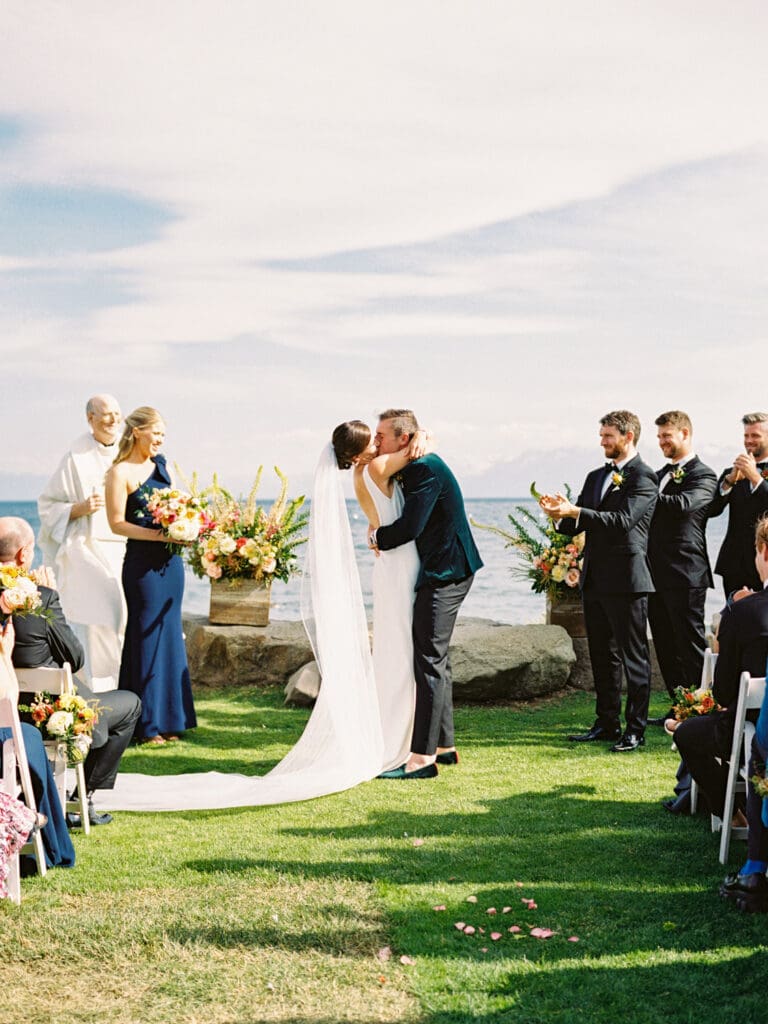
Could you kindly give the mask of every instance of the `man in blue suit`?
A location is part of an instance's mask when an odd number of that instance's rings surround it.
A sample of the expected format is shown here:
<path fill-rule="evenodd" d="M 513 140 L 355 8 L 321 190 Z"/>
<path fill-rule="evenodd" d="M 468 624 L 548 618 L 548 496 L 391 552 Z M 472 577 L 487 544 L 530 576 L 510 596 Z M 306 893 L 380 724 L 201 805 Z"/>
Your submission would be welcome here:
<path fill-rule="evenodd" d="M 415 540 L 421 563 L 416 585 L 413 619 L 414 671 L 416 683 L 416 703 L 411 753 L 405 765 L 384 775 L 399 778 L 428 778 L 437 774 L 436 760 L 446 763 L 456 763 L 453 722 L 452 684 L 448 649 L 459 609 L 471 586 L 474 574 L 482 565 L 465 512 L 462 493 L 452 472 L 438 455 L 429 454 L 410 463 L 398 474 L 404 494 L 403 514 L 393 523 L 369 532 L 369 543 L 373 549 L 388 550 Z M 394 453 L 408 446 L 419 425 L 412 411 L 392 409 L 381 413 L 375 441 L 380 453 Z"/>

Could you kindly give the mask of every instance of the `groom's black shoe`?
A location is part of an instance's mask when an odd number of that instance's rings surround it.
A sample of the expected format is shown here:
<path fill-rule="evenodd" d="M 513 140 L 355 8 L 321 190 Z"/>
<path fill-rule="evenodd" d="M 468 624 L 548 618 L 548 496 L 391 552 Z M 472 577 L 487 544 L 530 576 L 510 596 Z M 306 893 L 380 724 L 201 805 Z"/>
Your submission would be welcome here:
<path fill-rule="evenodd" d="M 455 765 L 459 763 L 459 757 L 456 750 L 439 753 L 436 755 L 436 764 L 447 765 Z"/>
<path fill-rule="evenodd" d="M 603 741 L 616 742 L 621 736 L 621 730 L 617 727 L 611 730 L 604 728 L 596 723 L 589 731 L 581 734 L 574 734 L 568 735 L 567 739 L 572 742 L 586 742 Z"/>
<path fill-rule="evenodd" d="M 433 778 L 438 775 L 437 765 L 433 763 L 409 772 L 406 771 L 406 765 L 404 764 L 394 769 L 382 773 L 376 778 L 385 779 L 420 779 Z"/>

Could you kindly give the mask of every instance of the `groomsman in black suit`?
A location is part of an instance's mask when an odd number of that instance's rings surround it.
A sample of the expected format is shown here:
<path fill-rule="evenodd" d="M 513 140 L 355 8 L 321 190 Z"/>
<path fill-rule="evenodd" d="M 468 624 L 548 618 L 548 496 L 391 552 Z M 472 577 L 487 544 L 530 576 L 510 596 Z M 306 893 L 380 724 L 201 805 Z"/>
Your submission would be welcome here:
<path fill-rule="evenodd" d="M 651 666 L 647 635 L 648 595 L 654 591 L 647 553 L 650 524 L 658 497 L 657 476 L 636 451 L 641 429 L 638 417 L 625 409 L 607 413 L 600 421 L 600 443 L 609 462 L 588 474 L 575 506 L 562 494 L 542 496 L 540 503 L 546 514 L 557 521 L 557 531 L 571 536 L 584 530 L 586 536 L 581 581 L 582 598 L 596 694 L 596 721 L 588 732 L 567 737 L 574 742 L 613 741 L 612 752 L 631 752 L 643 745 L 650 696 Z M 622 734 L 621 721 L 622 670 L 627 682 L 626 726 Z"/>
<path fill-rule="evenodd" d="M 695 689 L 700 683 L 705 645 L 704 613 L 706 592 L 713 584 L 706 543 L 706 527 L 708 508 L 716 492 L 717 480 L 715 472 L 699 460 L 692 447 L 692 424 L 686 413 L 676 410 L 661 414 L 656 420 L 658 444 L 668 461 L 657 473 L 659 495 L 651 524 L 648 553 L 655 590 L 648 598 L 649 622 L 662 675 L 671 700 L 677 685 Z"/>
<path fill-rule="evenodd" d="M 452 472 L 438 455 L 431 453 L 409 463 L 398 475 L 403 490 L 404 502 L 401 516 L 392 523 L 369 532 L 369 544 L 373 549 L 389 550 L 415 539 L 421 565 L 417 579 L 413 616 L 414 672 L 416 684 L 416 701 L 411 753 L 406 764 L 382 775 L 389 778 L 428 778 L 437 774 L 436 762 L 451 764 L 458 761 L 454 743 L 452 683 L 448 649 L 459 609 L 471 586 L 475 572 L 483 566 L 465 512 L 462 493 Z M 419 425 L 412 411 L 392 409 L 381 413 L 375 440 L 380 453 L 393 453 L 407 446 Z"/>
<path fill-rule="evenodd" d="M 75 679 L 76 690 L 87 702 L 97 705 L 98 720 L 93 732 L 92 744 L 84 763 L 90 825 L 108 824 L 112 819 L 112 815 L 97 813 L 91 797 L 95 789 L 113 789 L 122 755 L 130 742 L 141 711 L 140 699 L 133 693 L 125 690 L 111 690 L 95 694 L 79 679 Z M 66 620 L 56 590 L 44 585 L 38 585 L 44 615 L 14 616 L 16 642 L 12 654 L 13 665 L 18 668 L 62 666 L 67 661 L 75 673 L 84 664 L 84 650 Z M 33 560 L 35 541 L 31 526 L 23 518 L 3 517 L 0 521 L 0 563 L 12 563 L 29 571 Z M 39 569 L 34 571 L 37 577 L 50 578 L 51 570 Z"/>
<path fill-rule="evenodd" d="M 729 510 L 728 526 L 715 566 L 715 573 L 721 575 L 726 596 L 743 587 L 758 591 L 762 587 L 754 565 L 754 531 L 756 522 L 768 509 L 768 413 L 757 412 L 743 415 L 745 452 L 737 456 L 732 466 L 723 471 L 718 482 L 718 488 L 709 509 L 709 517 L 719 516 L 727 506 Z"/>

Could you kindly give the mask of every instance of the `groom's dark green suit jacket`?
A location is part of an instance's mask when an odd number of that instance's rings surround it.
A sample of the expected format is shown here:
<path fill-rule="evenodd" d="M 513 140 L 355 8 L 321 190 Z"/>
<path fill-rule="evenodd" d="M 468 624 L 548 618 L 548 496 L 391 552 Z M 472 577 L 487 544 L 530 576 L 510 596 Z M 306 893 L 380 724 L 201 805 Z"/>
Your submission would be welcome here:
<path fill-rule="evenodd" d="M 415 589 L 425 585 L 438 586 L 462 580 L 476 572 L 483 564 L 473 538 L 464 507 L 463 496 L 454 475 L 440 457 L 435 454 L 429 454 L 410 463 L 398 475 L 404 494 L 404 506 L 401 516 L 392 524 L 379 527 L 376 533 L 377 546 L 382 550 L 392 549 L 415 539 L 421 563 Z"/>

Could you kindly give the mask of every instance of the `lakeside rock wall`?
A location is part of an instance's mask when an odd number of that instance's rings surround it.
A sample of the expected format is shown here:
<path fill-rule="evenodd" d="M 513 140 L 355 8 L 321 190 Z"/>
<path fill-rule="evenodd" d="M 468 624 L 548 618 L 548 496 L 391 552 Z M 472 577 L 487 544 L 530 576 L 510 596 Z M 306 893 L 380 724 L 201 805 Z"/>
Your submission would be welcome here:
<path fill-rule="evenodd" d="M 586 639 L 572 640 L 562 627 L 550 625 L 510 625 L 479 618 L 458 618 L 451 648 L 455 700 L 459 701 L 480 702 L 541 697 L 569 687 L 592 689 L 592 678 Z M 197 688 L 253 685 L 258 686 L 284 685 L 314 658 L 302 622 L 276 621 L 266 627 L 212 626 L 206 617 L 185 616 L 184 623 L 187 650 L 193 686 Z M 302 700 L 301 688 L 312 688 L 312 671 L 302 673 L 297 700 Z M 654 657 L 654 686 L 661 685 Z"/>

